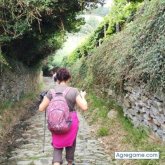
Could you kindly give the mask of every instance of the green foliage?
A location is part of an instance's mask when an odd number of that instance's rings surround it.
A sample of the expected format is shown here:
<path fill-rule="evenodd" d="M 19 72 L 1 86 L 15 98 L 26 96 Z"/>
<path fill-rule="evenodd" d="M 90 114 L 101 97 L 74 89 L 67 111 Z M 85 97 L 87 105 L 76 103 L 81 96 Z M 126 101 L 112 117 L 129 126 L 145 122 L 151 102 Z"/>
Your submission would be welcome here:
<path fill-rule="evenodd" d="M 108 111 L 109 113 L 108 103 L 106 99 L 102 98 L 97 96 L 94 92 L 90 91 L 90 89 L 88 89 L 88 98 L 86 98 L 90 100 L 91 108 L 92 109 L 95 111 L 95 118 L 97 119 L 99 118 L 104 119 L 108 119 L 107 117 Z"/>
<path fill-rule="evenodd" d="M 165 40 L 164 35 L 164 7 L 164 1 L 155 1 L 145 2 L 141 8 L 140 7 L 137 13 L 134 22 L 127 23 L 126 29 L 119 34 L 112 36 L 107 42 L 103 44 L 101 48 L 95 49 L 97 42 L 100 38 L 104 23 L 100 25 L 98 29 L 92 35 L 65 60 L 65 65 L 69 66 L 71 67 L 76 61 L 78 59 L 82 57 L 86 57 L 85 64 L 81 64 L 80 69 L 85 67 L 85 73 L 89 73 L 82 76 L 85 84 L 89 84 L 86 81 L 94 82 L 97 85 L 101 85 L 101 87 L 107 88 L 111 87 L 113 89 L 117 92 L 123 93 L 123 87 L 124 83 L 130 83 L 138 85 L 139 84 L 144 85 L 146 90 L 158 93 L 165 90 L 165 76 L 164 78 L 165 73 L 164 48 L 164 44 Z M 122 9 L 126 12 L 125 8 L 130 9 L 131 2 Z M 125 0 L 120 1 L 120 5 L 125 4 Z M 79 70 L 80 76 L 84 73 Z M 139 8 L 138 4 L 134 9 Z M 93 55 L 90 57 L 91 54 L 95 54 Z"/>
<path fill-rule="evenodd" d="M 102 136 L 106 136 L 110 133 L 109 132 L 108 128 L 103 127 L 99 128 L 99 130 L 97 131 L 97 135 L 100 136 L 104 137 Z"/>
<path fill-rule="evenodd" d="M 123 142 L 127 144 L 127 143 L 133 145 L 136 151 L 142 151 L 159 152 L 160 154 L 160 162 L 158 160 L 139 160 L 138 159 L 137 164 L 144 165 L 148 164 L 153 165 L 160 165 L 158 164 L 162 161 L 163 163 L 164 157 L 164 146 L 153 141 L 152 142 L 148 140 L 150 134 L 150 130 L 149 129 L 145 127 L 141 127 L 135 128 L 131 122 L 130 119 L 124 117 L 123 112 L 121 111 L 119 111 L 118 120 L 123 128 L 127 133 L 127 135 L 125 137 Z"/>
<path fill-rule="evenodd" d="M 89 56 L 97 45 L 98 45 L 99 34 L 100 34 L 97 29 L 94 34 L 93 34 L 84 41 L 86 42 L 84 42 L 69 55 L 66 60 L 66 65 L 69 66 L 73 65 L 77 60 L 78 59 L 79 59 L 83 57 Z"/>
<path fill-rule="evenodd" d="M 141 146 L 138 144 L 142 143 L 142 141 L 148 137 L 149 132 L 150 131 L 143 127 L 134 128 L 134 127 L 131 121 L 127 118 L 123 117 L 124 116 L 121 112 L 119 118 L 120 118 L 120 122 L 122 125 L 124 129 L 125 130 L 129 133 L 128 134 L 125 138 L 126 141 L 131 143 L 135 146 Z"/>
<path fill-rule="evenodd" d="M 75 18 L 75 12 L 81 11 L 82 7 L 79 1 L 70 2 L 66 1 L 42 0 L 36 0 L 38 1 L 31 0 L 25 1 L 27 0 L 18 1 L 20 0 L 7 0 L 5 1 L 0 1 L 1 21 L 1 27 L 0 27 L 2 31 L 1 42 L 8 41 L 12 40 L 13 39 L 19 38 L 25 34 L 26 32 L 30 31 L 35 34 L 33 31 L 36 30 L 35 32 L 39 31 L 42 32 L 43 28 L 48 25 L 44 25 L 44 23 L 46 23 L 50 25 L 56 25 L 51 21 L 58 21 L 55 23 L 62 29 L 66 28 L 71 31 L 77 22 L 74 21 L 78 19 Z M 66 19 L 70 19 L 67 22 Z"/>
<path fill-rule="evenodd" d="M 82 57 L 81 59 L 77 60 L 75 64 L 74 62 L 74 66 L 73 64 L 69 69 L 71 71 L 72 75 L 72 84 L 76 86 L 81 88 L 82 89 L 83 89 L 85 85 L 84 82 L 80 81 L 82 80 L 82 75 L 80 75 L 79 70 L 80 72 L 80 68 L 84 60 Z"/>
<path fill-rule="evenodd" d="M 129 22 L 124 30 L 117 34 L 112 36 L 97 49 L 96 48 L 92 56 L 87 56 L 85 60 L 78 59 L 70 68 L 75 69 L 73 66 L 79 66 L 74 75 L 78 79 L 79 85 L 88 84 L 87 80 L 92 74 L 92 84 L 89 89 L 92 91 L 97 91 L 97 95 L 91 96 L 87 90 L 90 108 L 89 111 L 94 116 L 93 121 L 97 122 L 101 120 L 104 120 L 109 108 L 117 109 L 119 113 L 117 120 L 121 126 L 127 133 L 123 142 L 124 143 L 132 145 L 136 151 L 159 151 L 161 156 L 160 160 L 136 160 L 135 164 L 154 164 L 152 165 L 160 164 L 164 164 L 164 145 L 159 144 L 155 139 L 151 140 L 148 136 L 150 130 L 140 127 L 135 129 L 129 119 L 124 117 L 122 110 L 119 106 L 114 106 L 112 102 L 108 103 L 106 99 L 101 103 L 97 96 L 99 92 L 102 93 L 98 89 L 102 91 L 110 88 L 120 95 L 124 94 L 124 85 L 127 84 L 138 86 L 142 86 L 145 91 L 154 94 L 165 93 L 165 65 L 164 46 L 165 40 L 164 35 L 165 23 L 164 25 L 165 12 L 164 14 L 165 6 L 165 1 L 156 0 L 146 1 L 142 7 L 138 10 L 133 22 Z M 106 120 L 107 124 L 111 124 Z M 109 95 L 107 100 L 110 100 Z"/>
<path fill-rule="evenodd" d="M 111 132 L 115 131 L 115 127 L 120 128 L 119 132 L 121 128 L 122 134 L 124 131 L 124 135 L 122 138 L 122 146 L 127 145 L 131 146 L 131 149 L 134 150 L 139 151 L 143 151 L 160 152 L 160 160 L 134 160 L 134 164 L 140 164 L 140 165 L 144 164 L 144 165 L 148 164 L 155 165 L 161 163 L 159 162 L 164 162 L 165 153 L 164 152 L 164 145 L 161 144 L 155 141 L 150 139 L 148 135 L 150 135 L 150 131 L 144 127 L 135 128 L 129 119 L 124 117 L 122 108 L 114 101 L 109 98 L 103 98 L 96 96 L 96 94 L 90 91 L 88 91 L 87 99 L 89 100 L 89 107 L 90 107 L 88 111 L 87 117 L 92 117 L 92 121 L 90 123 L 93 125 L 97 125 L 97 127 L 100 126 L 100 127 L 97 131 L 97 136 L 104 136 L 111 135 L 112 138 Z M 115 120 L 111 120 L 106 117 L 101 117 L 98 112 L 100 112 L 104 106 L 105 109 L 113 109 L 117 110 L 118 114 L 116 119 Z"/>
<path fill-rule="evenodd" d="M 113 6 L 112 7 L 111 11 L 109 15 L 106 19 L 106 20 L 108 24 L 108 26 L 106 34 L 109 35 L 113 34 L 116 30 L 115 28 L 116 24 L 119 24 L 119 29 L 120 27 L 119 31 L 120 30 L 123 28 L 124 24 L 126 21 L 129 22 L 133 20 L 134 18 L 134 16 L 141 3 L 132 1 L 129 2 L 129 4 L 127 0 L 115 0 L 115 2 Z"/>
<path fill-rule="evenodd" d="M 22 61 L 23 63 L 29 66 L 34 66 L 37 64 L 48 55 L 55 49 L 58 49 L 61 45 L 63 38 L 63 37 L 62 33 L 58 32 L 58 33 L 53 34 L 46 38 L 44 38 L 41 36 L 39 36 L 35 38 L 31 35 L 33 34 L 26 35 L 24 38 L 20 39 L 16 39 L 10 42 L 10 44 L 5 44 L 7 45 L 2 46 L 2 50 L 6 56 L 16 60 Z M 60 40 L 57 40 L 58 39 Z"/>
<path fill-rule="evenodd" d="M 108 7 L 103 7 L 99 6 L 98 8 L 83 12 L 85 13 L 81 16 L 84 17 L 85 23 L 81 28 L 79 32 L 77 33 L 73 33 L 67 34 L 68 37 L 66 41 L 63 45 L 62 48 L 52 54 L 53 58 L 49 59 L 48 60 L 47 65 L 51 68 L 53 68 L 55 66 L 60 66 L 61 63 L 64 57 L 69 55 L 72 54 L 72 55 L 77 53 L 81 56 L 82 56 L 83 52 L 78 52 L 79 50 L 78 48 L 76 53 L 74 50 L 81 45 L 81 48 L 82 46 L 87 44 L 83 44 L 84 42 L 84 40 L 88 40 L 89 36 L 95 30 L 102 20 L 104 15 L 107 15 L 109 10 L 108 11 Z M 68 60 L 68 62 L 71 66 L 71 60 Z M 87 52 L 89 50 L 83 50 Z"/>
<path fill-rule="evenodd" d="M 164 22 L 165 13 L 163 12 L 165 7 L 165 3 L 164 1 L 164 6 L 161 2 L 157 1 L 151 1 L 153 2 L 149 5 L 146 4 L 146 10 L 144 11 L 141 26 L 137 29 L 133 24 L 132 27 L 139 31 L 137 32 L 139 33 L 134 34 L 133 43 L 134 41 L 133 49 L 134 47 L 133 51 L 134 57 L 136 61 L 136 66 L 131 70 L 130 74 L 140 78 L 136 80 L 138 81 L 139 80 L 140 82 L 147 83 L 146 89 L 150 91 L 159 92 L 164 92 L 165 90 L 165 62 L 164 57 L 165 59 L 164 53 L 163 53 L 165 49 L 164 46 L 165 38 L 163 34 L 164 34 L 165 25 Z M 140 20 L 137 20 L 138 24 Z M 139 40 L 136 40 L 138 36 Z M 152 19 L 151 17 L 152 14 Z"/>
<path fill-rule="evenodd" d="M 100 24 L 98 28 L 86 39 L 84 43 L 83 43 L 75 50 L 70 54 L 67 60 L 66 65 L 69 66 L 73 65 L 73 63 L 75 63 L 77 59 L 82 57 L 88 56 L 93 53 L 91 52 L 97 47 L 101 44 L 102 41 L 106 39 L 106 36 L 108 36 L 116 32 L 116 31 L 115 27 L 117 23 L 123 24 L 128 20 L 130 21 L 131 18 L 135 13 L 139 7 L 140 3 L 136 2 L 129 2 L 128 4 L 127 0 L 121 0 L 119 1 L 115 1 L 114 5 L 113 5 L 109 15 L 105 17 L 104 21 Z"/>
<path fill-rule="evenodd" d="M 164 34 L 165 25 L 164 22 L 164 5 L 161 4 L 160 1 L 151 1 L 144 5 L 142 9 L 138 11 L 137 17 L 135 21 L 128 24 L 126 29 L 120 33 L 115 35 L 112 37 L 98 49 L 95 52 L 90 59 L 90 63 L 92 64 L 91 69 L 94 76 L 95 74 L 94 80 L 95 84 L 100 85 L 100 87 L 109 88 L 109 87 L 113 89 L 117 92 L 123 93 L 124 83 L 129 83 L 133 85 L 143 85 L 146 91 L 159 94 L 165 91 L 165 76 L 164 78 L 165 73 L 164 46 L 165 39 L 163 34 Z"/>
<path fill-rule="evenodd" d="M 53 51 L 59 48 L 64 41 L 64 37 L 65 31 L 74 32 L 79 31 L 80 27 L 84 22 L 82 18 L 77 17 L 77 14 L 87 6 L 91 2 L 97 3 L 99 1 L 85 1 L 87 0 L 81 1 L 77 0 L 73 1 L 43 0 L 36 0 L 38 1 L 30 0 L 6 0 L 4 1 L 0 0 L 0 30 L 1 34 L 0 38 L 0 42 L 2 49 L 2 53 L 8 56 L 21 61 L 30 66 L 34 65 L 42 59 L 47 56 Z"/>

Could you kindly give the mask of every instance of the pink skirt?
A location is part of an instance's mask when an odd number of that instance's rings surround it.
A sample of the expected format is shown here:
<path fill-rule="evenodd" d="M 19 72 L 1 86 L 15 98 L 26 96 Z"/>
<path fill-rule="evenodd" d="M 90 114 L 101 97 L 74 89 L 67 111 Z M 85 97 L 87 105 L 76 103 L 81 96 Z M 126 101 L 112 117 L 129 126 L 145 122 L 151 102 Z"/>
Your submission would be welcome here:
<path fill-rule="evenodd" d="M 72 146 L 75 139 L 77 135 L 79 126 L 79 122 L 77 114 L 77 112 L 73 111 L 75 112 L 71 112 L 72 122 L 71 128 L 69 132 L 68 133 L 59 135 L 52 133 L 52 146 L 55 148 L 61 148 L 65 147 Z"/>

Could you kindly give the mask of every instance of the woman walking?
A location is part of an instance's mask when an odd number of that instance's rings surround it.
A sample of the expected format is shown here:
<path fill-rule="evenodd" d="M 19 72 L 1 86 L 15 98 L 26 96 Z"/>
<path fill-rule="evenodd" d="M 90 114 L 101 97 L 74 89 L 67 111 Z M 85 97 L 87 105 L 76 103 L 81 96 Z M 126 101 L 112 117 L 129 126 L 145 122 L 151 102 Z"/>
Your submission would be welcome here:
<path fill-rule="evenodd" d="M 56 93 L 62 93 L 66 91 L 68 92 L 66 93 L 65 94 L 65 98 L 67 102 L 69 109 L 71 117 L 72 123 L 69 132 L 68 132 L 64 134 L 57 134 L 53 132 L 52 133 L 52 145 L 54 149 L 53 158 L 53 165 L 58 165 L 62 164 L 62 152 L 65 147 L 66 153 L 66 159 L 68 163 L 68 165 L 73 165 L 75 148 L 76 146 L 76 139 L 78 131 L 79 123 L 76 110 L 75 108 L 76 104 L 81 110 L 85 111 L 88 109 L 87 102 L 85 98 L 86 93 L 85 91 L 81 91 L 79 92 L 77 88 L 71 87 L 69 87 L 69 81 L 71 78 L 71 76 L 69 72 L 66 68 L 61 68 L 57 71 L 56 75 L 57 83 L 54 89 Z M 53 97 L 51 90 L 50 89 L 39 106 L 39 111 L 43 112 L 44 111 L 46 110 L 51 101 Z"/>

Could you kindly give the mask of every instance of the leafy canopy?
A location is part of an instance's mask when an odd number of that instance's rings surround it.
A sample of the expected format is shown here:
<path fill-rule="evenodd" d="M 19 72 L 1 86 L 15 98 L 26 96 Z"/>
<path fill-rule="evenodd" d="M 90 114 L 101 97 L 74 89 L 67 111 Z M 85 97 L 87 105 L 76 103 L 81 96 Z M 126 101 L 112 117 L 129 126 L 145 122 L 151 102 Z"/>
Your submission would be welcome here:
<path fill-rule="evenodd" d="M 76 15 L 81 11 L 83 11 L 86 7 L 93 6 L 97 3 L 103 3 L 103 0 L 74 0 L 70 1 L 66 0 L 0 0 L 0 42 L 3 53 L 12 58 L 15 58 L 22 61 L 28 65 L 32 65 L 36 63 L 41 59 L 42 59 L 49 54 L 54 50 L 58 49 L 64 41 L 65 32 L 78 31 L 80 27 L 83 23 L 83 20 Z"/>

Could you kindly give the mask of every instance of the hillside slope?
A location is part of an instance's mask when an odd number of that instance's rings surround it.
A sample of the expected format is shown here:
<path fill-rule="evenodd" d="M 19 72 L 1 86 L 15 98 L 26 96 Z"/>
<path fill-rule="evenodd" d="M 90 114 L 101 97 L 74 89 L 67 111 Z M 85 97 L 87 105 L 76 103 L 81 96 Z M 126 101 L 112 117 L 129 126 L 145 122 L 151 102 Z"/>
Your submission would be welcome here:
<path fill-rule="evenodd" d="M 94 75 L 94 82 L 97 82 L 100 86 L 102 83 L 104 87 L 109 87 L 109 84 L 113 88 L 122 92 L 123 88 L 122 88 L 125 83 L 129 83 L 140 86 L 144 85 L 145 90 L 153 94 L 161 92 L 165 93 L 165 49 L 164 45 L 165 41 L 165 3 L 158 1 L 153 2 L 148 6 L 146 6 L 144 11 L 141 10 L 137 16 L 137 19 L 133 22 L 127 25 L 127 28 L 113 37 L 108 41 L 104 42 L 104 43 L 92 56 L 92 70 Z"/>
<path fill-rule="evenodd" d="M 134 126 L 146 126 L 154 132 L 159 137 L 165 141 L 165 85 L 165 49 L 164 45 L 165 41 L 165 1 L 153 0 L 144 4 L 144 5 L 137 13 L 134 21 L 127 24 L 124 30 L 112 36 L 108 39 L 100 46 L 93 51 L 93 53 L 78 60 L 71 69 L 76 79 L 76 83 L 89 89 L 96 91 L 98 96 L 109 98 L 115 98 L 122 107 L 124 111 L 124 115 L 128 117 L 133 122 Z"/>

